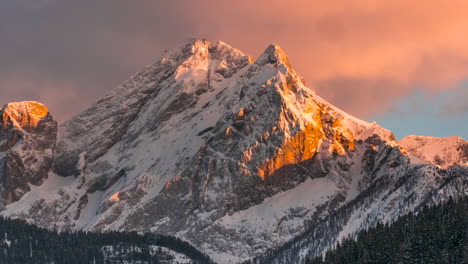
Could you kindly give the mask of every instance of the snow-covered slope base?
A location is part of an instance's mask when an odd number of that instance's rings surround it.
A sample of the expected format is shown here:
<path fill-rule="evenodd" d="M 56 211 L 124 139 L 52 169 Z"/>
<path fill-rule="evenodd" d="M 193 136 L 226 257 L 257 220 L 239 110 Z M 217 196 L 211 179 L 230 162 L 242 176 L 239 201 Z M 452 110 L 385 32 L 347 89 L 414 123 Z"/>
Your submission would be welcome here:
<path fill-rule="evenodd" d="M 461 194 L 466 190 L 466 167 L 461 166 L 448 171 L 437 169 L 431 164 L 414 165 L 405 150 L 396 143 L 393 134 L 375 123 L 368 123 L 351 116 L 330 104 L 305 85 L 303 80 L 292 68 L 285 53 L 276 45 L 270 45 L 256 61 L 222 42 L 211 43 L 205 40 L 193 40 L 167 53 L 82 113 L 60 126 L 53 168 L 48 180 L 38 187 L 34 187 L 18 201 L 9 205 L 2 215 L 25 218 L 40 226 L 92 230 L 127 230 L 150 231 L 174 235 L 186 239 L 221 263 L 237 262 L 261 255 L 269 249 L 278 247 L 312 232 L 316 239 L 306 240 L 301 245 L 316 243 L 316 251 L 302 254 L 317 254 L 331 245 L 339 238 L 381 220 L 391 220 L 426 203 Z"/>

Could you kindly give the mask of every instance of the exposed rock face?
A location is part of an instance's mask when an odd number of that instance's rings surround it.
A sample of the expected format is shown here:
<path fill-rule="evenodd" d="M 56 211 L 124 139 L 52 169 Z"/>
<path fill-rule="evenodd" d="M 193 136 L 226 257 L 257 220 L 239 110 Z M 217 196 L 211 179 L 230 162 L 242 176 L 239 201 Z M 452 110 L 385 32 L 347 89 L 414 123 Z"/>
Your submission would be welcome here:
<path fill-rule="evenodd" d="M 418 158 L 424 162 L 433 164 L 446 169 L 452 167 L 460 165 L 464 165 L 468 166 L 468 141 L 465 141 L 460 137 L 455 136 L 451 137 L 442 138 L 423 136 L 406 136 L 397 143 L 401 145 L 408 151 L 408 153 Z"/>
<path fill-rule="evenodd" d="M 313 229 L 327 223 L 327 234 L 312 241 L 301 240 L 302 256 L 319 253 L 334 244 L 338 238 L 381 221 L 390 221 L 431 201 L 440 201 L 463 192 L 468 174 L 462 168 L 443 171 L 430 164 L 413 164 L 403 147 L 398 146 L 392 133 L 375 123 L 368 123 L 346 114 L 317 95 L 292 68 L 286 54 L 277 45 L 270 45 L 256 61 L 222 42 L 212 43 L 205 40 L 193 40 L 169 52 L 111 92 L 87 110 L 60 126 L 60 135 L 55 152 L 54 172 L 60 176 L 53 175 L 30 195 L 8 206 L 2 215 L 27 218 L 39 225 L 91 230 L 141 230 L 176 235 L 188 240 L 220 262 L 238 261 L 262 254 L 308 232 L 324 234 L 323 229 Z M 307 245 L 318 243 L 314 252 L 306 252 Z M 294 259 L 287 263 L 298 263 L 301 259 Z"/>
<path fill-rule="evenodd" d="M 379 142 L 373 137 L 373 144 L 362 142 L 357 143 L 353 159 L 355 164 L 350 167 L 352 177 L 351 188 L 347 187 L 338 189 L 338 194 L 344 195 L 347 201 L 337 201 L 332 199 L 317 208 L 313 215 L 308 218 L 308 225 L 302 230 L 301 235 L 296 236 L 280 249 L 269 250 L 249 263 L 303 263 L 306 258 L 320 255 L 336 243 L 340 239 L 345 238 L 359 230 L 364 230 L 374 226 L 378 223 L 387 223 L 392 222 L 402 215 L 412 212 L 416 212 L 426 205 L 432 205 L 447 201 L 451 197 L 456 198 L 468 195 L 468 166 L 456 166 L 446 171 L 433 165 L 423 164 L 409 164 L 409 157 L 402 155 L 402 149 L 397 146 L 393 147 L 383 140 Z M 319 191 L 320 188 L 312 188 L 308 191 Z M 357 168 L 361 169 L 360 173 L 356 173 Z"/>
<path fill-rule="evenodd" d="M 53 153 L 55 146 L 57 134 L 57 123 L 53 119 L 48 110 L 44 105 L 36 102 L 19 102 L 6 104 L 0 111 L 1 118 L 0 123 L 0 165 L 1 187 L 1 198 L 4 206 L 20 199 L 26 192 L 30 191 L 29 184 L 36 185 L 40 185 L 47 177 L 53 161 Z"/>

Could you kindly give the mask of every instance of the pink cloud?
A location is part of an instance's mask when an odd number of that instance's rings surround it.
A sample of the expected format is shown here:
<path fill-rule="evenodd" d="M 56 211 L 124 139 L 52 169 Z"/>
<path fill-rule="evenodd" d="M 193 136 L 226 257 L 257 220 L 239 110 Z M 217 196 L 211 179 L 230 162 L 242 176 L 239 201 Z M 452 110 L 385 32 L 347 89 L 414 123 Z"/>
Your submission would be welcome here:
<path fill-rule="evenodd" d="M 333 102 L 346 110 L 364 117 L 376 112 L 387 110 L 392 101 L 409 94 L 422 87 L 429 92 L 434 93 L 453 88 L 458 81 L 468 77 L 468 34 L 464 34 L 468 26 L 468 19 L 466 19 L 467 1 L 455 1 L 448 2 L 428 0 L 423 3 L 411 1 L 367 1 L 363 0 L 343 1 L 291 1 L 286 4 L 282 1 L 246 1 L 242 0 L 232 5 L 224 5 L 217 1 L 198 1 L 188 8 L 191 13 L 180 12 L 202 26 L 201 32 L 216 39 L 223 39 L 249 53 L 258 54 L 268 42 L 274 42 L 283 47 L 290 57 L 294 67 L 303 75 L 308 83 Z"/>
<path fill-rule="evenodd" d="M 17 81 L 12 87 L 23 87 L 21 94 L 33 94 L 35 90 L 42 89 L 41 97 L 50 92 L 53 99 L 60 86 L 65 88 L 60 100 L 65 96 L 78 97 L 80 103 L 71 112 L 75 113 L 84 105 L 89 105 L 101 95 L 145 65 L 153 61 L 163 49 L 175 46 L 183 39 L 190 37 L 205 37 L 211 40 L 222 40 L 252 56 L 257 56 L 271 43 L 279 44 L 289 56 L 294 68 L 305 77 L 307 83 L 325 97 L 345 110 L 365 119 L 372 114 L 389 110 L 394 101 L 413 93 L 417 89 L 422 89 L 429 94 L 436 94 L 442 91 L 452 89 L 462 80 L 468 78 L 468 20 L 466 16 L 468 1 L 464 0 L 443 1 L 437 0 L 418 1 L 396 0 L 333 0 L 329 1 L 307 0 L 260 0 L 256 1 L 242 0 L 228 2 L 213 0 L 185 1 L 146 1 L 105 0 L 97 2 L 75 1 L 52 1 L 44 7 L 21 15 L 9 11 L 0 14 L 0 33 L 5 26 L 8 37 L 2 44 L 0 70 L 8 69 L 32 84 L 26 85 Z M 6 79 L 0 79 L 0 87 L 4 100 L 10 100 L 15 93 L 4 93 Z M 74 104 L 62 106 L 71 108 Z M 43 84 L 35 86 L 38 81 Z"/>

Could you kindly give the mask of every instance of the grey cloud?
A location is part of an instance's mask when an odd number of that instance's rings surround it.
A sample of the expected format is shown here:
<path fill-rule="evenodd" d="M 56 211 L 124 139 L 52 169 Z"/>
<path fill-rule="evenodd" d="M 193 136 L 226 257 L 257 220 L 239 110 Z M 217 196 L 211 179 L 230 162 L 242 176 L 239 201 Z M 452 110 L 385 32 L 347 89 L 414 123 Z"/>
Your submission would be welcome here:
<path fill-rule="evenodd" d="M 160 54 L 163 49 L 181 41 L 193 30 L 190 24 L 174 20 L 171 9 L 161 2 L 160 8 L 149 8 L 143 5 L 133 5 L 128 1 L 44 1 L 39 5 L 36 0 L 0 3 L 0 93 L 0 104 L 25 98 L 47 101 L 50 109 L 61 120 L 68 118 L 96 100 L 107 91 L 126 79 Z M 46 94 L 50 99 L 44 98 Z"/>
<path fill-rule="evenodd" d="M 448 95 L 445 99 L 444 103 L 442 104 L 440 109 L 438 115 L 443 118 L 452 117 L 464 116 L 468 116 L 468 85 L 466 84 L 460 87 L 459 89 L 455 90 Z"/>

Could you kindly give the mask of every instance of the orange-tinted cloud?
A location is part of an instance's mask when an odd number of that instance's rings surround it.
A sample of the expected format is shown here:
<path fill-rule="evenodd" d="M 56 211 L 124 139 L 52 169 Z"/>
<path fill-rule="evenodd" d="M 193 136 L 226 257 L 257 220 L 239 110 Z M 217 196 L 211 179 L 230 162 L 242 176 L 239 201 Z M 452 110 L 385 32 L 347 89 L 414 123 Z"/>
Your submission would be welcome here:
<path fill-rule="evenodd" d="M 90 97 L 95 98 L 151 61 L 164 48 L 170 48 L 187 37 L 204 37 L 214 40 L 222 40 L 254 56 L 258 55 L 271 43 L 279 44 L 289 56 L 294 68 L 305 77 L 307 83 L 314 88 L 323 96 L 345 110 L 364 118 L 374 113 L 388 110 L 394 101 L 410 94 L 418 88 L 433 94 L 453 88 L 459 81 L 468 78 L 468 20 L 466 16 L 468 1 L 455 0 L 451 1 L 357 0 L 342 1 L 294 0 L 221 1 L 217 0 L 177 1 L 145 1 L 103 0 L 99 1 L 50 1 L 39 8 L 25 10 L 20 7 L 0 9 L 0 34 L 10 36 L 0 51 L 0 71 L 7 67 L 13 67 L 18 75 L 22 72 L 34 72 L 53 86 L 65 82 L 81 90 L 76 94 L 90 94 L 80 101 L 91 103 Z M 25 6 L 34 0 L 17 0 Z"/>
<path fill-rule="evenodd" d="M 367 1 L 363 0 L 341 1 L 308 1 L 253 1 L 241 1 L 234 6 L 205 0 L 201 6 L 198 1 L 191 8 L 204 11 L 212 6 L 218 8 L 218 12 L 207 14 L 200 12 L 191 12 L 194 21 L 203 21 L 202 28 L 218 27 L 217 35 L 249 51 L 268 41 L 280 44 L 289 55 L 294 66 L 318 92 L 345 109 L 362 117 L 378 111 L 385 111 L 390 105 L 392 101 L 408 94 L 414 90 L 421 87 L 432 93 L 453 88 L 458 81 L 468 77 L 468 20 L 465 15 L 468 8 L 468 1 Z"/>

